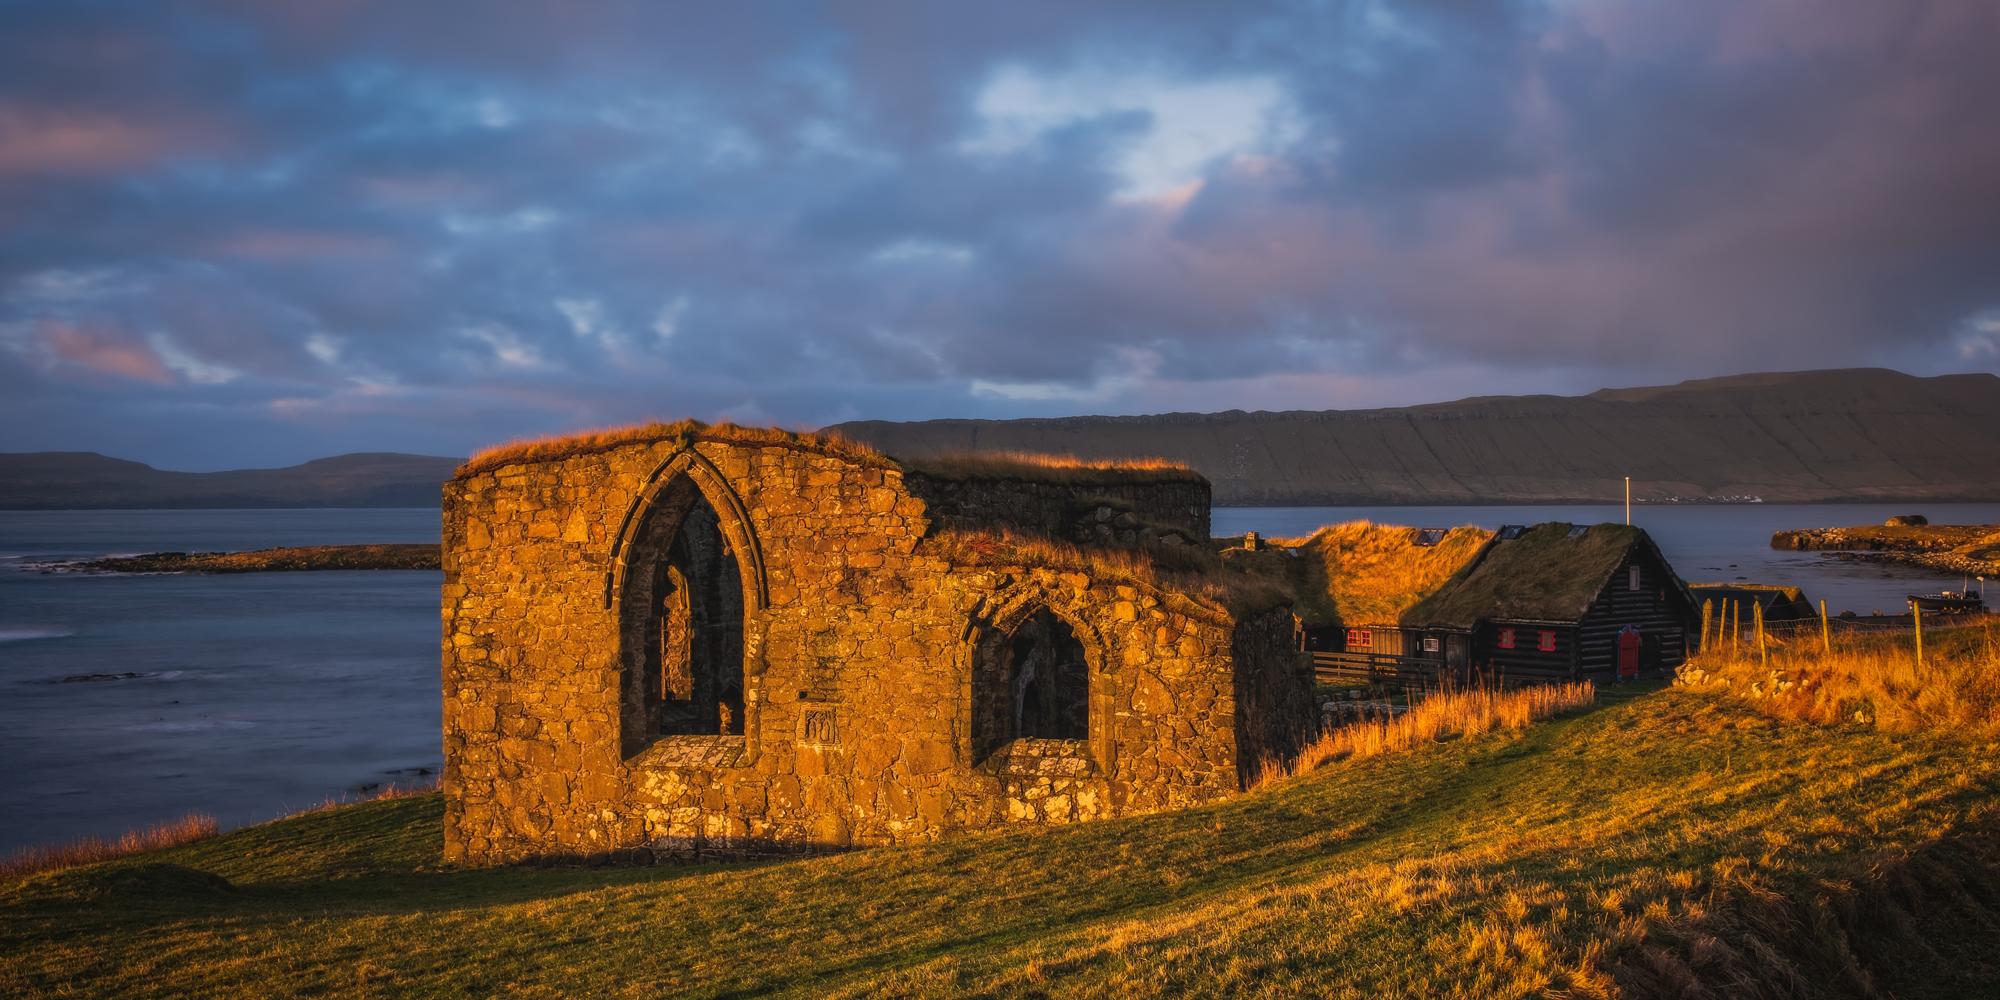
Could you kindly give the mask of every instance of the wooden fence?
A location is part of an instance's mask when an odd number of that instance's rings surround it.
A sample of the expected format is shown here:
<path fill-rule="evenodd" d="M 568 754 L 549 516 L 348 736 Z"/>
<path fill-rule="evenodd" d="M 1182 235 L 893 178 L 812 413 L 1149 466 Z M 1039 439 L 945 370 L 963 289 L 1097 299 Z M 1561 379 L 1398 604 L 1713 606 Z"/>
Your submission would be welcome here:
<path fill-rule="evenodd" d="M 1445 660 L 1360 652 L 1336 652 L 1314 651 L 1311 655 L 1316 680 L 1321 683 L 1342 683 L 1361 682 L 1409 687 L 1436 687 L 1445 677 Z"/>

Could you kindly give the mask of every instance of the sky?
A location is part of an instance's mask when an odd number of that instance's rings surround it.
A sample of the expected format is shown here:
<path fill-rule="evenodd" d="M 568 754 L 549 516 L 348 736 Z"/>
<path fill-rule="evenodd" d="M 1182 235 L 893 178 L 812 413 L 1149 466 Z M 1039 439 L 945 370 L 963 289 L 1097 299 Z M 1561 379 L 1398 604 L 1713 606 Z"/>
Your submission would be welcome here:
<path fill-rule="evenodd" d="M 1631 2 L 1015 3 L 714 4 L 281 0 L 176 4 L 0 1 L 0 451 L 95 450 L 184 470 L 284 464 L 356 449 L 457 455 L 512 437 L 681 416 L 806 428 L 846 420 L 1390 406 L 1489 394 L 1570 393 L 1750 371 L 1881 365 L 1920 374 L 2000 369 L 2000 5 L 1987 0 L 1636 0 Z"/>

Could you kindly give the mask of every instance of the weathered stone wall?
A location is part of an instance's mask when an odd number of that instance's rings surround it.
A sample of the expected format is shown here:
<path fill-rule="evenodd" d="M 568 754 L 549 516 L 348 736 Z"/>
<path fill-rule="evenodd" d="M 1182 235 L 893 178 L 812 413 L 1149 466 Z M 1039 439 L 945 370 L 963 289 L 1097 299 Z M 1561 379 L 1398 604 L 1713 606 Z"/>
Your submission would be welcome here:
<path fill-rule="evenodd" d="M 1146 528 L 1177 530 L 1190 541 L 1204 541 L 1210 537 L 1210 486 L 1205 480 L 1166 479 L 1136 482 L 1051 482 L 995 477 L 946 478 L 912 472 L 906 477 L 909 490 L 924 501 L 929 515 L 940 528 L 979 530 L 1000 528 L 1080 542 L 1132 545 Z"/>
<path fill-rule="evenodd" d="M 1280 607 L 1245 620 L 1235 630 L 1231 649 L 1236 665 L 1237 715 L 1235 729 L 1238 746 L 1239 777 L 1246 787 L 1255 780 L 1265 762 L 1291 758 L 1307 742 L 1317 736 L 1319 712 L 1312 695 L 1313 671 L 1309 654 L 1301 651 L 1299 624 L 1290 607 Z"/>
<path fill-rule="evenodd" d="M 697 441 L 629 445 L 542 463 L 507 465 L 448 483 L 445 499 L 443 672 L 447 859 L 471 863 L 632 848 L 830 847 L 928 839 L 1011 821 L 1068 821 L 1169 808 L 1231 794 L 1240 787 L 1243 678 L 1271 669 L 1237 660 L 1266 655 L 1264 638 L 1243 639 L 1237 623 L 1218 609 L 1149 587 L 1030 567 L 954 566 L 918 545 L 934 518 L 897 471 L 805 447 Z M 714 511 L 741 589 L 743 682 L 739 735 L 654 735 L 646 713 L 633 711 L 636 654 L 629 588 L 650 586 L 663 531 L 648 528 L 647 512 L 692 490 Z M 1017 740 L 975 760 L 973 678 L 1022 620 L 1042 607 L 1057 615 L 1082 644 L 1089 669 L 1087 740 Z"/>

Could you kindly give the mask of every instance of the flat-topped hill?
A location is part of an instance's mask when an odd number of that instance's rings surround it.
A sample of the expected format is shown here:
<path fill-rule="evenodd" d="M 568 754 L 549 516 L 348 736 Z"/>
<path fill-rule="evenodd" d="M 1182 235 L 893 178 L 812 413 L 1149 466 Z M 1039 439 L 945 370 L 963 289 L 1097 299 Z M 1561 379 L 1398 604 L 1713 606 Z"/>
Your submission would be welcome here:
<path fill-rule="evenodd" d="M 441 802 L 435 795 L 338 808 L 0 889 L 0 992 L 7 995 L 688 996 L 1062 995 L 1861 996 L 1943 997 L 1985 994 L 2000 975 L 1991 944 L 2000 921 L 2000 757 L 1966 740 L 1774 721 L 1719 695 L 1660 690 L 1511 735 L 1489 735 L 1328 768 L 1228 802 L 1154 816 L 777 862 L 655 867 L 456 870 L 439 866 Z"/>
<path fill-rule="evenodd" d="M 1218 504 L 1543 503 L 1616 500 L 1628 474 L 1640 499 L 1742 499 L 1790 502 L 1885 500 L 1990 500 L 2000 488 L 2000 376 L 1973 374 L 1921 378 L 1883 369 L 1741 375 L 1658 387 L 1601 390 L 1583 397 L 1491 396 L 1401 408 L 1319 411 L 1188 413 L 1008 420 L 856 421 L 826 429 L 902 456 L 981 450 L 1056 452 L 1094 458 L 1153 456 L 1184 463 L 1211 479 Z"/>
<path fill-rule="evenodd" d="M 442 482 L 451 476 L 458 459 L 393 453 L 358 453 L 320 459 L 285 468 L 198 472 L 168 471 L 91 452 L 0 453 L 0 509 L 89 509 L 327 507 L 436 507 Z"/>

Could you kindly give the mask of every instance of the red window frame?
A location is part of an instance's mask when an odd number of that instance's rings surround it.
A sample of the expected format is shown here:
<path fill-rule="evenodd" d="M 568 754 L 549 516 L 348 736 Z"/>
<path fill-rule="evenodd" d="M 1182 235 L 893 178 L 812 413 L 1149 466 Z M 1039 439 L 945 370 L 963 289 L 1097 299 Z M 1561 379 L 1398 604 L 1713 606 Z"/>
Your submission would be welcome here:
<path fill-rule="evenodd" d="M 1554 652 L 1556 648 L 1556 631 L 1545 629 L 1538 632 L 1538 652 Z"/>
<path fill-rule="evenodd" d="M 1496 644 L 1498 648 L 1510 650 L 1516 648 L 1515 628 L 1500 628 L 1497 634 Z"/>
<path fill-rule="evenodd" d="M 1372 650 L 1373 646 L 1372 637 L 1372 629 L 1358 628 L 1351 628 L 1346 630 L 1346 646 L 1347 650 L 1366 649 Z"/>

